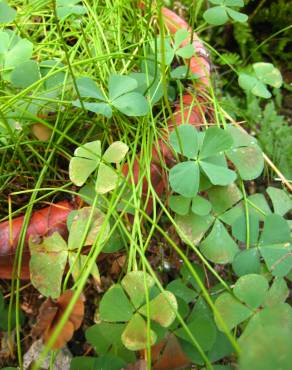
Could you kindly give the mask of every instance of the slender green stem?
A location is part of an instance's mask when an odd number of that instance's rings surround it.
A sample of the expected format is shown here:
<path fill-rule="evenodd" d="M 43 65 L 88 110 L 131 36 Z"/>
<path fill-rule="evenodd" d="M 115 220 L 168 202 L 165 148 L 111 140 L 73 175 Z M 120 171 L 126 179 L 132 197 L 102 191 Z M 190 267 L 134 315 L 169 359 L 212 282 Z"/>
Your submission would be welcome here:
<path fill-rule="evenodd" d="M 244 183 L 242 179 L 240 179 L 241 188 L 243 195 L 243 199 L 245 211 L 246 229 L 246 248 L 249 249 L 250 245 L 250 222 L 248 204 L 248 200 L 246 194 Z"/>

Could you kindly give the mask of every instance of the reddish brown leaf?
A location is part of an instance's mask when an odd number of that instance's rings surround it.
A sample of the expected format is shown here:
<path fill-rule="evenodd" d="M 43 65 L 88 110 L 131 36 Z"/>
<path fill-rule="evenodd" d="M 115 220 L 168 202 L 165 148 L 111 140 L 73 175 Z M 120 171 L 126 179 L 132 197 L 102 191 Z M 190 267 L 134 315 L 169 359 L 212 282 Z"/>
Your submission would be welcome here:
<path fill-rule="evenodd" d="M 70 290 L 67 290 L 55 301 L 49 298 L 42 304 L 36 324 L 32 331 L 32 335 L 38 337 L 42 337 L 46 344 L 49 340 L 61 319 L 67 307 L 73 296 L 74 292 Z M 82 322 L 84 315 L 84 305 L 83 300 L 79 297 L 72 311 L 59 336 L 53 345 L 53 349 L 59 349 L 65 346 L 66 343 L 71 339 L 73 335 L 75 330 L 79 328 Z"/>
<path fill-rule="evenodd" d="M 33 327 L 32 331 L 32 335 L 35 337 L 39 337 L 44 333 L 48 326 L 50 326 L 54 319 L 57 313 L 58 309 L 58 307 L 56 306 L 54 301 L 50 298 L 49 298 L 41 305 L 37 321 L 37 324 Z"/>
<path fill-rule="evenodd" d="M 152 347 L 152 361 L 154 370 L 170 370 L 168 369 L 174 370 L 183 368 L 187 367 L 190 363 L 190 361 L 187 357 L 182 350 L 178 340 L 172 333 L 164 340 L 156 345 Z"/>
<path fill-rule="evenodd" d="M 67 201 L 63 201 L 44 208 L 33 213 L 26 234 L 26 242 L 23 255 L 21 278 L 26 280 L 30 278 L 29 265 L 30 254 L 29 256 L 28 241 L 30 236 L 41 237 L 52 234 L 52 233 L 57 231 L 65 238 L 67 234 L 67 229 L 66 222 L 68 214 L 75 208 L 75 205 Z M 0 278 L 5 279 L 12 279 L 13 264 L 21 230 L 24 218 L 24 216 L 20 216 L 13 219 L 10 229 L 9 221 L 2 222 L 0 225 Z"/>

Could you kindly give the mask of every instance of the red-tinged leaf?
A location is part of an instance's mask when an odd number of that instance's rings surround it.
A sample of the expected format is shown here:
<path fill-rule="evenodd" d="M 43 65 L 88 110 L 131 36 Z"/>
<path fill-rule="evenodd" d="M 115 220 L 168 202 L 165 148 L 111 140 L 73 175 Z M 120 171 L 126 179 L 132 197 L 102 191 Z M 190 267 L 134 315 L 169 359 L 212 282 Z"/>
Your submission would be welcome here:
<path fill-rule="evenodd" d="M 22 262 L 21 278 L 26 280 L 30 279 L 29 264 L 30 256 L 28 246 L 28 241 L 31 236 L 38 237 L 42 237 L 51 234 L 56 231 L 63 237 L 67 237 L 67 229 L 66 222 L 68 214 L 76 207 L 76 205 L 67 201 L 62 201 L 57 203 L 36 211 L 32 214 L 26 234 L 26 239 Z M 24 216 L 20 216 L 13 219 L 11 224 L 7 221 L 0 223 L 0 278 L 5 279 L 12 279 L 13 266 L 15 255 L 24 218 Z M 12 235 L 9 234 L 12 230 Z"/>
<path fill-rule="evenodd" d="M 37 337 L 41 336 L 46 344 L 51 337 L 54 331 L 61 320 L 64 313 L 73 296 L 74 292 L 69 290 L 63 293 L 59 298 L 59 299 L 55 301 L 49 298 L 42 304 L 37 321 L 37 323 L 33 329 L 32 335 Z M 54 344 L 52 349 L 59 349 L 65 346 L 66 343 L 72 338 L 74 331 L 78 329 L 83 321 L 84 313 L 84 305 L 83 300 L 79 297 L 71 313 L 60 334 Z"/>

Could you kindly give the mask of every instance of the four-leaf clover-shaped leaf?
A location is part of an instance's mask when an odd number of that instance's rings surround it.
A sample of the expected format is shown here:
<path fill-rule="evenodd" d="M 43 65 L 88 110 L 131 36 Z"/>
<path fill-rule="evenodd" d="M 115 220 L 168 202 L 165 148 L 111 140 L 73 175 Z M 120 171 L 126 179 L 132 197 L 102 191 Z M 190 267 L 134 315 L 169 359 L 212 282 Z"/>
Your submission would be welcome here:
<path fill-rule="evenodd" d="M 171 292 L 167 291 L 151 296 L 155 283 L 152 277 L 142 271 L 134 271 L 127 274 L 123 279 L 120 284 L 113 285 L 104 295 L 100 303 L 99 312 L 101 321 L 111 323 L 127 323 L 124 327 L 121 336 L 122 342 L 127 349 L 135 351 L 143 349 L 147 347 L 147 327 L 145 319 L 148 309 L 146 303 L 146 294 L 145 285 L 150 295 L 149 309 L 150 313 L 150 319 L 157 323 L 162 327 L 166 327 L 170 326 L 176 317 L 177 303 L 175 297 Z M 154 330 L 150 330 L 150 341 L 152 345 L 156 342 L 157 336 Z"/>
<path fill-rule="evenodd" d="M 106 193 L 112 190 L 117 186 L 118 180 L 118 175 L 116 172 L 108 163 L 119 164 L 125 156 L 128 150 L 128 146 L 122 142 L 118 141 L 111 144 L 102 156 L 101 153 L 101 142 L 98 140 L 87 143 L 82 146 L 77 148 L 74 153 L 74 156 L 71 160 L 69 166 L 69 176 L 72 182 L 78 186 L 82 186 L 93 172 L 98 169 L 95 187 L 96 192 L 102 194 Z"/>
<path fill-rule="evenodd" d="M 199 188 L 201 171 L 206 175 L 212 184 L 217 185 L 227 185 L 233 182 L 236 178 L 236 173 L 228 168 L 223 152 L 231 148 L 233 143 L 231 135 L 225 130 L 216 127 L 212 127 L 206 130 L 204 134 L 200 137 L 197 130 L 191 125 L 182 125 L 170 135 L 170 143 L 176 152 L 188 158 L 189 160 L 178 164 L 170 170 L 169 179 L 171 187 L 174 191 L 187 198 L 194 198 L 197 194 Z"/>
<path fill-rule="evenodd" d="M 216 6 L 212 7 L 204 12 L 203 16 L 206 21 L 210 24 L 215 25 L 222 25 L 226 23 L 230 18 L 237 22 L 247 22 L 248 16 L 233 9 L 231 7 L 240 8 L 244 6 L 244 0 L 210 0 L 210 2 Z"/>
<path fill-rule="evenodd" d="M 248 92 L 251 92 L 253 95 L 268 99 L 272 96 L 266 85 L 269 85 L 276 88 L 280 88 L 283 82 L 282 77 L 280 71 L 276 68 L 270 63 L 259 62 L 253 64 L 253 74 L 241 73 L 240 72 L 238 82 L 241 88 Z"/>
<path fill-rule="evenodd" d="M 246 370 L 252 368 L 258 370 L 263 368 L 268 369 L 281 368 L 288 369 L 291 362 L 291 357 L 289 354 L 289 345 L 292 339 L 291 333 L 292 327 L 292 309 L 288 304 L 284 303 L 287 297 L 288 290 L 284 279 L 276 278 L 270 288 L 267 280 L 264 276 L 257 274 L 249 274 L 239 278 L 235 283 L 232 294 L 228 292 L 219 295 L 215 302 L 215 307 L 226 325 L 230 330 L 243 323 L 248 319 L 248 324 L 242 326 L 242 333 L 239 339 L 239 344 L 242 351 L 240 358 L 240 368 Z M 224 330 L 217 316 L 215 319 L 219 330 Z M 261 359 L 260 364 L 256 363 L 260 355 Z M 275 346 L 275 343 L 281 344 Z"/>
<path fill-rule="evenodd" d="M 90 111 L 103 115 L 109 118 L 112 116 L 112 109 L 113 107 L 127 116 L 143 116 L 147 114 L 149 110 L 149 105 L 145 97 L 139 92 L 135 91 L 138 87 L 138 82 L 132 77 L 121 75 L 110 75 L 108 86 L 108 96 L 106 96 L 92 79 L 88 77 L 82 77 L 76 80 L 78 88 L 81 97 L 92 101 L 83 101 L 83 106 Z M 77 100 L 73 102 L 73 106 L 82 107 L 81 101 Z"/>

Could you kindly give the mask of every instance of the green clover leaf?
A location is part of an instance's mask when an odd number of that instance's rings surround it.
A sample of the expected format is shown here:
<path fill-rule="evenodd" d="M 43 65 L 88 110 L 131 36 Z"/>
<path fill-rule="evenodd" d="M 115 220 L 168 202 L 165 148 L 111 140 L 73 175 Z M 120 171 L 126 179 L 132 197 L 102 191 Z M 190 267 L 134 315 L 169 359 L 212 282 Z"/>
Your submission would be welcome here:
<path fill-rule="evenodd" d="M 209 234 L 200 245 L 200 249 L 206 258 L 211 261 L 218 264 L 224 264 L 229 263 L 233 261 L 235 255 L 238 253 L 239 249 L 237 245 L 227 231 L 223 224 L 217 219 L 214 224 L 210 233 Z"/>
<path fill-rule="evenodd" d="M 239 75 L 238 82 L 240 87 L 243 88 L 246 92 L 250 92 L 254 95 L 267 99 L 272 96 L 266 85 L 271 86 L 275 88 L 280 88 L 283 82 L 281 74 L 279 70 L 272 65 L 274 64 L 261 62 L 259 63 L 253 63 L 253 74 L 241 73 Z"/>
<path fill-rule="evenodd" d="M 170 135 L 170 143 L 176 152 L 185 156 L 190 160 L 178 164 L 171 169 L 169 175 L 169 180 L 171 188 L 176 192 L 185 197 L 190 198 L 194 198 L 199 190 L 201 172 L 206 175 L 212 184 L 217 185 L 227 185 L 233 182 L 236 178 L 235 172 L 227 168 L 227 164 L 223 154 L 223 152 L 231 148 L 233 143 L 232 136 L 225 130 L 216 127 L 212 127 L 206 130 L 199 146 L 199 135 L 197 130 L 191 125 L 181 125 Z"/>
<path fill-rule="evenodd" d="M 100 114 L 108 118 L 112 117 L 112 109 L 113 107 L 127 116 L 145 116 L 149 111 L 149 105 L 143 94 L 138 90 L 138 83 L 136 79 L 129 76 L 119 75 L 110 75 L 108 85 L 108 96 L 106 96 L 92 79 L 88 77 L 81 77 L 76 80 L 79 93 L 82 98 L 93 100 L 94 101 L 83 101 L 83 105 L 78 99 L 72 102 L 73 105 L 80 108 L 82 105 L 87 109 L 95 113 Z"/>
<path fill-rule="evenodd" d="M 105 152 L 103 156 L 101 154 L 101 145 L 100 141 L 92 141 L 94 142 L 87 143 L 75 150 L 74 157 L 70 160 L 69 169 L 69 176 L 71 181 L 78 186 L 82 186 L 93 172 L 97 169 L 97 175 L 95 185 L 95 189 L 97 193 L 104 194 L 112 190 L 117 186 L 119 177 L 115 170 L 107 164 L 110 163 L 119 164 L 123 159 L 128 151 L 128 146 L 122 142 L 118 141 L 111 144 Z"/>
<path fill-rule="evenodd" d="M 238 342 L 241 349 L 241 354 L 239 364 L 241 370 L 247 370 L 251 369 L 256 370 L 264 369 L 268 370 L 279 369 L 289 369 L 292 359 L 292 355 L 290 350 L 292 338 L 292 308 L 287 304 L 283 303 L 279 303 L 272 307 L 267 307 L 260 311 L 251 318 L 246 327 Z M 262 360 L 258 361 L 259 357 Z"/>
<path fill-rule="evenodd" d="M 52 236 L 47 237 L 41 242 L 39 243 L 31 238 L 29 241 L 29 245 L 31 256 L 30 263 L 31 281 L 34 287 L 42 294 L 47 297 L 58 298 L 61 293 L 61 282 L 67 261 L 68 255 L 68 248 L 66 243 L 62 237 L 56 232 L 51 235 Z"/>
<path fill-rule="evenodd" d="M 142 271 L 134 271 L 127 274 L 123 279 L 120 284 L 113 285 L 104 295 L 100 303 L 99 311 L 102 322 L 113 323 L 124 323 L 123 330 L 121 337 L 123 345 L 128 349 L 132 351 L 140 350 L 147 347 L 147 325 L 145 319 L 147 317 L 146 292 L 145 288 L 149 293 L 153 290 L 155 283 L 152 277 Z M 174 295 L 168 291 L 164 291 L 163 293 L 159 293 L 150 299 L 149 305 L 150 315 L 150 319 L 157 323 L 162 327 L 166 327 L 170 326 L 176 317 L 177 303 Z M 152 345 L 156 343 L 157 336 L 154 330 L 150 330 L 150 340 Z"/>
<path fill-rule="evenodd" d="M 80 1 L 81 0 L 58 0 L 56 1 L 57 9 L 57 14 L 60 19 L 64 20 L 68 17 L 72 15 L 83 15 L 87 13 L 87 10 L 85 6 L 81 5 L 79 5 Z"/>
<path fill-rule="evenodd" d="M 96 170 L 100 162 L 101 156 L 101 141 L 94 141 L 85 144 L 74 151 L 74 157 L 70 160 L 69 171 L 69 176 L 71 181 L 78 186 L 82 186 L 86 181 L 90 175 L 92 173 Z"/>
<path fill-rule="evenodd" d="M 3 1 L 0 1 L 0 24 L 3 23 L 8 23 L 12 22 L 15 19 L 16 15 L 16 10 L 9 6 L 5 0 L 1 0 Z"/>
<path fill-rule="evenodd" d="M 44 237 L 42 241 L 35 240 L 32 236 L 29 241 L 29 247 L 31 256 L 30 261 L 30 265 L 31 281 L 34 287 L 42 294 L 47 297 L 58 298 L 61 293 L 61 284 L 66 265 L 68 262 L 72 268 L 73 279 L 77 280 L 88 262 L 87 256 L 77 254 L 78 249 L 85 246 L 93 245 L 98 236 L 98 243 L 103 244 L 107 238 L 110 230 L 109 222 L 105 225 L 105 216 L 98 208 L 85 207 L 79 210 L 71 212 L 68 218 L 69 234 L 68 245 L 64 240 L 59 233 L 55 232 L 50 236 Z M 94 265 L 91 271 L 92 276 L 99 282 L 99 273 L 96 265 Z M 88 223 L 91 215 L 91 221 L 88 225 Z M 104 232 L 100 235 L 101 230 Z"/>
<path fill-rule="evenodd" d="M 212 25 L 222 25 L 226 23 L 230 18 L 236 22 L 247 22 L 248 16 L 233 9 L 230 7 L 240 8 L 244 6 L 244 0 L 210 0 L 210 2 L 216 6 L 212 7 L 204 12 L 203 16 L 206 21 L 207 22 Z"/>
<path fill-rule="evenodd" d="M 264 168 L 264 159 L 262 151 L 257 144 L 255 139 L 244 132 L 238 128 L 230 125 L 227 129 L 233 139 L 234 144 L 232 148 L 226 151 L 226 155 L 233 163 L 236 167 L 240 175 L 243 180 L 252 180 L 258 178 L 261 174 Z"/>
<path fill-rule="evenodd" d="M 4 31 L 0 31 L 0 69 L 3 69 L 2 76 L 3 80 L 10 80 L 11 73 L 14 68 L 20 64 L 30 59 L 32 55 L 33 48 L 33 44 L 28 40 L 20 37 L 10 30 L 6 30 Z"/>
<path fill-rule="evenodd" d="M 38 63 L 32 60 L 28 60 L 16 66 L 12 72 L 10 78 L 13 85 L 18 88 L 25 88 L 29 86 L 40 79 L 40 71 Z"/>
<path fill-rule="evenodd" d="M 191 199 L 180 195 L 172 195 L 169 199 L 169 205 L 171 209 L 175 212 L 180 215 L 185 215 L 189 213 L 190 208 L 193 213 L 198 215 L 200 216 L 204 216 L 209 214 L 212 208 L 212 206 L 210 202 L 206 199 L 198 195 Z"/>
<path fill-rule="evenodd" d="M 286 276 L 292 270 L 292 248 L 289 237 L 289 226 L 286 220 L 278 214 L 266 214 L 263 231 L 258 239 L 259 229 L 259 217 L 254 213 L 249 215 L 249 220 L 250 240 L 252 248 L 248 250 L 239 252 L 235 257 L 233 264 L 233 268 L 237 275 L 241 276 L 249 272 L 259 272 L 259 255 L 262 256 L 268 269 L 272 275 L 280 277 Z M 246 242 L 246 220 L 243 208 L 234 218 L 232 221 L 232 233 L 235 238 L 243 242 Z M 239 206 L 237 209 L 240 210 Z"/>

